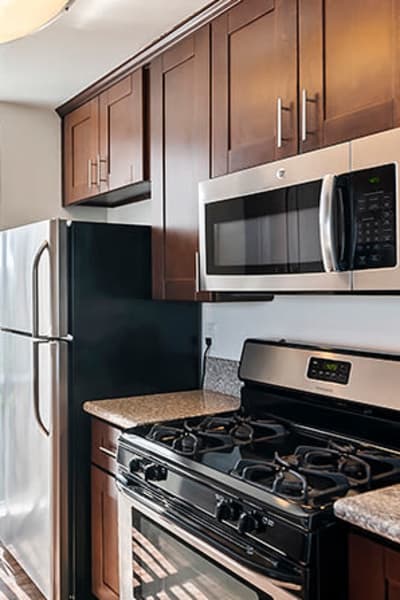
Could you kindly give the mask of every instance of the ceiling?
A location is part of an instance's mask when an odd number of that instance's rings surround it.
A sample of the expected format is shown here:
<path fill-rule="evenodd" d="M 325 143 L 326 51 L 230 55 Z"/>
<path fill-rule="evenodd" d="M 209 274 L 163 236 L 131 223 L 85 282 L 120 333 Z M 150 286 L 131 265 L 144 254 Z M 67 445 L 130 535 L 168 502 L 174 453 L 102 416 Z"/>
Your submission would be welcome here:
<path fill-rule="evenodd" d="M 0 101 L 39 105 L 54 108 L 70 98 L 131 56 L 183 20 L 208 4 L 211 0 L 76 0 L 70 10 L 48 27 L 28 37 L 0 46 Z"/>

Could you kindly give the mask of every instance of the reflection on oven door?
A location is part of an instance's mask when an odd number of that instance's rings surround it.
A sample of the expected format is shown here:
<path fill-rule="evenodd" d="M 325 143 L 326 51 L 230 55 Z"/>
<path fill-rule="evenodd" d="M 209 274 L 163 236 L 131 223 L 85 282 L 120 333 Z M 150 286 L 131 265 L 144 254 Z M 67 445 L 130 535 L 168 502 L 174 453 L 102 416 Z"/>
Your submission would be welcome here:
<path fill-rule="evenodd" d="M 187 547 L 146 518 L 135 513 L 135 525 L 132 529 L 132 551 L 133 561 L 132 584 L 135 599 L 142 600 L 257 600 L 261 597 L 258 592 L 245 585 L 219 567 L 215 565 L 201 555 Z"/>
<path fill-rule="evenodd" d="M 271 574 L 262 573 L 252 568 L 250 560 L 245 564 L 239 559 L 231 557 L 224 552 L 191 532 L 183 524 L 179 525 L 166 516 L 162 507 L 140 493 L 139 488 L 127 487 L 118 482 L 119 557 L 120 565 L 120 600 L 305 600 L 304 575 L 295 571 L 290 575 L 278 567 L 271 569 Z"/>

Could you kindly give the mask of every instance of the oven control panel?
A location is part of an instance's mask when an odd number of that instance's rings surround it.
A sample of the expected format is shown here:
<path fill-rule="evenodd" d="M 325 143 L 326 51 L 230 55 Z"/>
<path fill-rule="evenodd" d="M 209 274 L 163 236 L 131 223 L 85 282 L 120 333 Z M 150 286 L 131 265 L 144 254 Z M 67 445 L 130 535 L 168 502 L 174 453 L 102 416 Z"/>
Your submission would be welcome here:
<path fill-rule="evenodd" d="M 313 379 L 346 385 L 348 384 L 351 370 L 351 364 L 350 362 L 311 357 L 309 364 L 307 375 L 308 378 Z"/>

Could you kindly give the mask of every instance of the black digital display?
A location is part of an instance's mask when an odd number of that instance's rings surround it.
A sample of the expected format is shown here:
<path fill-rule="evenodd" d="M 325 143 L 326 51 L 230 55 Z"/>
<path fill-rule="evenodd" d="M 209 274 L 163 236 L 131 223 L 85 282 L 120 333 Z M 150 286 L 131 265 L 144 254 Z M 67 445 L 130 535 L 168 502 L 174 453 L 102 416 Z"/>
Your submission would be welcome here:
<path fill-rule="evenodd" d="M 307 375 L 311 379 L 315 379 L 323 381 L 327 381 L 344 385 L 348 384 L 351 370 L 351 363 L 342 361 L 321 359 L 313 356 L 310 360 Z"/>

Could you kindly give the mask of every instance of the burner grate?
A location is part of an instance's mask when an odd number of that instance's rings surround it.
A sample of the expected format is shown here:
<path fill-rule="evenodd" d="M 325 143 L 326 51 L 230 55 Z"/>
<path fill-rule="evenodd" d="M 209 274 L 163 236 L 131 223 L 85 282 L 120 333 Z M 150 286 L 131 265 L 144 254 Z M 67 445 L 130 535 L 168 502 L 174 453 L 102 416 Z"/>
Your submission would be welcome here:
<path fill-rule="evenodd" d="M 275 453 L 273 461 L 257 462 L 250 460 L 240 460 L 231 475 L 250 482 L 274 494 L 290 499 L 295 500 L 307 505 L 312 505 L 325 502 L 335 496 L 342 496 L 348 491 L 350 486 L 347 477 L 341 473 L 297 467 Z"/>
<path fill-rule="evenodd" d="M 153 426 L 146 438 L 169 447 L 179 454 L 192 457 L 213 451 L 225 451 L 230 450 L 235 446 L 249 445 L 264 442 L 272 442 L 287 435 L 288 431 L 284 425 L 272 420 L 254 420 L 250 417 L 244 417 L 239 414 L 225 416 L 215 416 L 207 417 L 201 420 L 186 420 L 175 425 L 170 425 L 157 424 Z"/>

